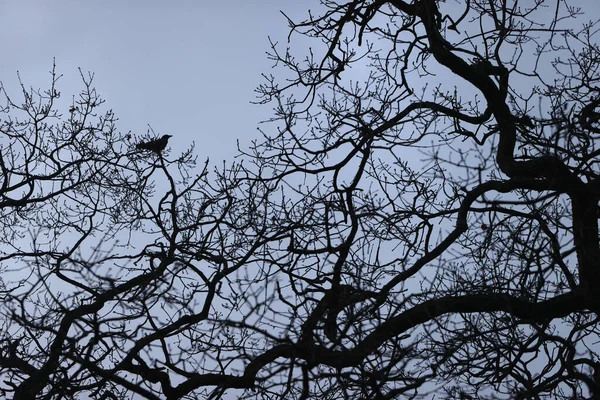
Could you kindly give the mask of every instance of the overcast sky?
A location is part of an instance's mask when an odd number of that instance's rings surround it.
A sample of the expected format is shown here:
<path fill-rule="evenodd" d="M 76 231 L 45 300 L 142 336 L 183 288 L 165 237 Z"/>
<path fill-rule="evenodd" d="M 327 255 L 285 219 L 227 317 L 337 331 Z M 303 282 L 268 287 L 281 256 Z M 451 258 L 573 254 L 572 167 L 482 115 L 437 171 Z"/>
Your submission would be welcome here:
<path fill-rule="evenodd" d="M 194 140 L 200 160 L 209 155 L 213 164 L 235 154 L 235 141 L 239 138 L 244 144 L 259 136 L 256 127 L 259 121 L 270 116 L 271 107 L 251 105 L 255 88 L 261 81 L 261 73 L 270 72 L 272 63 L 265 56 L 269 46 L 268 37 L 285 42 L 288 31 L 287 22 L 278 10 L 304 18 L 310 2 L 290 0 L 227 1 L 91 0 L 7 0 L 0 2 L 0 48 L 1 52 L 0 79 L 13 95 L 17 95 L 17 70 L 27 86 L 48 89 L 52 59 L 56 58 L 58 72 L 64 75 L 59 86 L 62 96 L 76 95 L 82 87 L 77 68 L 95 73 L 95 87 L 120 120 L 119 130 L 145 133 L 149 123 L 158 135 L 168 133 L 175 136 L 171 143 L 175 149 L 181 150 Z"/>
<path fill-rule="evenodd" d="M 299 21 L 316 1 L 280 0 L 168 0 L 0 0 L 0 79 L 11 94 L 18 95 L 17 70 L 27 86 L 46 89 L 50 82 L 49 70 L 55 57 L 58 72 L 64 75 L 58 88 L 64 96 L 76 95 L 82 87 L 77 68 L 95 73 L 95 87 L 106 102 L 104 107 L 113 109 L 120 120 L 119 129 L 143 135 L 149 123 L 158 135 L 172 134 L 171 144 L 174 150 L 183 151 L 192 141 L 196 142 L 196 152 L 201 160 L 210 156 L 213 165 L 236 154 L 236 138 L 246 145 L 259 135 L 256 129 L 258 122 L 271 116 L 270 106 L 251 105 L 255 87 L 262 82 L 261 73 L 269 73 L 272 65 L 266 56 L 269 46 L 268 35 L 275 41 L 286 41 L 289 26 L 279 10 Z M 586 10 L 599 11 L 598 0 L 579 0 Z M 294 48 L 296 55 L 305 49 Z"/>
<path fill-rule="evenodd" d="M 194 140 L 200 160 L 210 155 L 213 165 L 235 154 L 235 139 L 247 145 L 251 139 L 259 137 L 256 127 L 259 121 L 271 117 L 271 106 L 251 105 L 255 87 L 262 82 L 260 73 L 270 73 L 272 64 L 264 54 L 269 50 L 268 35 L 275 41 L 286 42 L 289 27 L 280 9 L 295 20 L 304 19 L 309 8 L 316 8 L 317 0 L 256 0 L 203 1 L 195 0 L 102 0 L 2 0 L 0 4 L 0 79 L 13 95 L 18 94 L 16 71 L 19 71 L 25 84 L 37 88 L 48 89 L 52 59 L 56 58 L 58 72 L 64 75 L 58 88 L 64 96 L 76 95 L 82 87 L 77 68 L 95 73 L 95 87 L 106 101 L 105 106 L 114 110 L 120 120 L 119 129 L 143 135 L 149 124 L 158 135 L 169 133 L 175 136 L 170 143 L 177 150 L 182 150 Z M 600 9 L 595 0 L 579 0 L 574 2 L 591 14 Z M 302 54 L 304 50 L 294 43 L 294 54 Z"/>

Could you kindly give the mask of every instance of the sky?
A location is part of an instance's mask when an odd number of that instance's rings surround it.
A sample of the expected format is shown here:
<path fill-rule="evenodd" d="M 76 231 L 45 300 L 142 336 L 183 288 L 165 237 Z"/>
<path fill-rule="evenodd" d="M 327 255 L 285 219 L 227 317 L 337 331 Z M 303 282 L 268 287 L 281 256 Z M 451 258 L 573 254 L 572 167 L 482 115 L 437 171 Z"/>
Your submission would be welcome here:
<path fill-rule="evenodd" d="M 269 36 L 275 41 L 286 42 L 289 25 L 279 9 L 299 21 L 316 1 L 280 0 L 231 0 L 227 1 L 165 0 L 1 0 L 0 5 L 0 80 L 11 94 L 18 94 L 17 70 L 26 86 L 44 89 L 49 87 L 52 64 L 55 58 L 58 72 L 63 75 L 58 88 L 64 96 L 76 95 L 82 88 L 78 68 L 95 74 L 95 87 L 106 102 L 104 107 L 112 109 L 120 120 L 119 129 L 143 136 L 149 124 L 158 135 L 171 134 L 170 146 L 177 151 L 183 151 L 194 141 L 200 160 L 210 157 L 213 166 L 223 160 L 231 161 L 236 152 L 236 140 L 246 147 L 251 140 L 262 137 L 256 129 L 260 120 L 268 119 L 272 114 L 270 105 L 262 106 L 250 104 L 255 98 L 254 88 L 262 82 L 261 73 L 271 73 L 272 62 L 266 56 L 269 46 Z M 580 0 L 583 7 L 594 9 L 597 0 Z M 303 49 L 295 48 L 295 53 L 301 53 Z"/>
<path fill-rule="evenodd" d="M 119 129 L 141 135 L 151 126 L 156 135 L 172 134 L 171 147 L 182 152 L 194 141 L 200 161 L 209 156 L 213 165 L 225 159 L 231 160 L 236 153 L 236 139 L 244 147 L 261 136 L 256 129 L 259 122 L 272 116 L 271 105 L 262 106 L 250 104 L 255 98 L 254 90 L 262 81 L 261 74 L 272 72 L 272 63 L 266 56 L 269 46 L 268 36 L 274 41 L 286 42 L 288 33 L 288 24 L 280 9 L 295 20 L 304 19 L 309 8 L 315 8 L 319 1 L 273 0 L 246 1 L 242 0 L 215 1 L 179 0 L 102 0 L 5 0 L 0 3 L 0 80 L 13 96 L 18 94 L 17 70 L 26 86 L 44 89 L 49 88 L 51 63 L 56 59 L 58 73 L 63 74 L 59 86 L 62 95 L 70 98 L 82 89 L 78 68 L 95 74 L 95 87 L 106 101 L 105 108 L 113 109 L 120 122 Z M 581 0 L 574 2 L 587 11 L 593 10 L 595 0 Z M 305 50 L 302 43 L 294 42 L 294 52 L 297 56 Z"/>
<path fill-rule="evenodd" d="M 44 89 L 49 87 L 52 62 L 55 57 L 58 73 L 63 75 L 58 88 L 62 95 L 70 98 L 82 89 L 78 68 L 95 74 L 94 85 L 106 102 L 104 108 L 113 109 L 120 121 L 118 127 L 123 131 L 145 134 L 149 124 L 158 135 L 172 134 L 171 147 L 182 152 L 193 140 L 196 144 L 196 152 L 201 160 L 209 156 L 213 165 L 236 154 L 236 139 L 244 145 L 261 136 L 256 129 L 259 122 L 272 116 L 271 107 L 250 104 L 255 98 L 254 89 L 262 82 L 261 73 L 270 73 L 272 62 L 265 57 L 269 47 L 269 35 L 275 41 L 285 42 L 289 25 L 280 10 L 291 16 L 304 17 L 311 2 L 298 2 L 293 0 L 221 1 L 93 0 L 7 0 L 0 2 L 0 49 L 2 56 L 0 79 L 11 95 L 18 95 L 17 70 L 26 86 Z"/>

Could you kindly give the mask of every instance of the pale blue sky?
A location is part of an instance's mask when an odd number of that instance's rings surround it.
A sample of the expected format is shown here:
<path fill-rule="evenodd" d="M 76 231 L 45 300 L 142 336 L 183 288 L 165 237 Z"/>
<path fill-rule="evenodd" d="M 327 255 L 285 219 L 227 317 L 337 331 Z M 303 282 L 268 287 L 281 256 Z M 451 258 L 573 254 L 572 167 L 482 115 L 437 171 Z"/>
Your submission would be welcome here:
<path fill-rule="evenodd" d="M 167 133 L 175 135 L 170 144 L 177 150 L 182 150 L 194 140 L 200 160 L 210 155 L 213 165 L 236 154 L 236 139 L 240 139 L 243 146 L 259 136 L 256 127 L 259 121 L 272 116 L 271 107 L 251 105 L 254 95 L 253 90 L 261 81 L 261 73 L 270 73 L 272 64 L 264 54 L 269 50 L 268 35 L 278 42 L 285 42 L 288 34 L 287 22 L 279 10 L 298 20 L 305 18 L 308 8 L 316 9 L 319 1 L 273 0 L 244 1 L 168 0 L 3 0 L 0 5 L 0 81 L 14 94 L 18 94 L 16 72 L 20 71 L 24 84 L 43 89 L 48 87 L 52 58 L 56 58 L 59 73 L 64 74 L 59 89 L 64 96 L 76 95 L 81 87 L 77 68 L 95 73 L 95 87 L 106 101 L 105 107 L 113 109 L 120 120 L 119 129 L 143 135 L 149 123 L 158 135 Z M 600 11 L 598 0 L 580 0 L 571 2 L 587 11 L 586 19 L 590 19 Z M 306 50 L 301 46 L 315 45 L 315 42 L 294 43 L 293 50 L 297 56 Z M 363 72 L 356 68 L 343 74 L 347 78 Z"/>
<path fill-rule="evenodd" d="M 257 122 L 271 115 L 270 106 L 257 106 L 249 104 L 254 97 L 253 89 L 261 82 L 261 73 L 270 73 L 271 63 L 264 54 L 269 48 L 268 35 L 279 41 L 285 41 L 288 33 L 287 22 L 279 10 L 299 18 L 305 16 L 311 2 L 298 2 L 293 0 L 213 1 L 106 0 L 102 1 L 54 0 L 8 0 L 0 2 L 0 80 L 16 96 L 17 70 L 26 85 L 44 89 L 49 85 L 49 71 L 55 56 L 58 72 L 64 75 L 58 89 L 69 99 L 81 89 L 77 68 L 95 73 L 95 87 L 120 119 L 119 129 L 144 134 L 149 123 L 157 134 L 173 133 L 172 147 L 181 150 L 194 140 L 200 160 L 209 155 L 214 164 L 235 154 L 236 138 L 245 143 L 260 136 L 256 130 Z"/>
<path fill-rule="evenodd" d="M 270 106 L 251 105 L 254 88 L 261 83 L 261 73 L 270 73 L 272 63 L 265 54 L 269 49 L 268 35 L 276 41 L 285 42 L 288 32 L 287 22 L 279 9 L 298 20 L 303 18 L 316 1 L 281 0 L 231 1 L 180 0 L 1 0 L 0 8 L 0 81 L 16 95 L 18 70 L 25 84 L 44 89 L 49 85 L 49 71 L 55 57 L 59 73 L 64 75 L 58 88 L 66 98 L 77 94 L 81 87 L 77 68 L 96 73 L 95 86 L 106 101 L 105 107 L 113 109 L 120 120 L 119 129 L 143 135 L 149 123 L 158 135 L 172 134 L 171 145 L 175 151 L 181 151 L 194 140 L 200 161 L 209 156 L 213 165 L 236 154 L 236 138 L 244 145 L 259 135 L 256 129 L 258 122 L 271 116 Z M 599 0 L 579 0 L 579 4 L 596 12 L 600 9 Z M 306 49 L 294 47 L 294 54 L 300 54 Z M 361 75 L 361 70 L 354 69 L 346 72 Z M 453 77 L 448 86 L 456 84 Z"/>

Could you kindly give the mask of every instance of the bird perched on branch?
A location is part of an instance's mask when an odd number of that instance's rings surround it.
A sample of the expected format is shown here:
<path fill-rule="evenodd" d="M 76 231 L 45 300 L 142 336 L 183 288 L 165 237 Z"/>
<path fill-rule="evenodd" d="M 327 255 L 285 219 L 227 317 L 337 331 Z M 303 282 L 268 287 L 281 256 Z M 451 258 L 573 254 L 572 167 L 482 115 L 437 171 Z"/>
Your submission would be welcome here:
<path fill-rule="evenodd" d="M 160 138 L 152 140 L 145 142 L 138 143 L 136 146 L 137 149 L 142 150 L 147 150 L 152 151 L 159 154 L 166 148 L 168 140 L 172 135 L 165 134 Z"/>

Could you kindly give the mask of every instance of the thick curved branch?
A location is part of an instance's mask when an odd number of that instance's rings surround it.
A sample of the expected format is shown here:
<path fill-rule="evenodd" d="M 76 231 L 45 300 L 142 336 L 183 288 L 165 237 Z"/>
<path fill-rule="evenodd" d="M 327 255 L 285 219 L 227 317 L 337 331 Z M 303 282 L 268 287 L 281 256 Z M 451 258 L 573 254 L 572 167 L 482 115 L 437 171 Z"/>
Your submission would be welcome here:
<path fill-rule="evenodd" d="M 246 367 L 243 376 L 238 377 L 213 374 L 200 374 L 179 385 L 174 391 L 180 396 L 202 386 L 214 385 L 231 388 L 252 388 L 259 372 L 265 366 L 279 358 L 298 359 L 306 361 L 308 366 L 321 364 L 336 368 L 345 368 L 359 365 L 365 358 L 374 352 L 386 342 L 422 324 L 448 314 L 473 313 L 488 313 L 505 312 L 525 322 L 532 323 L 541 323 L 566 316 L 574 312 L 598 307 L 598 302 L 594 303 L 587 297 L 579 293 L 571 292 L 535 304 L 508 294 L 479 294 L 460 296 L 448 296 L 427 301 L 401 313 L 381 324 L 352 350 L 335 351 L 323 346 L 313 344 L 305 341 L 299 344 L 284 344 L 276 346 L 253 359 Z"/>

